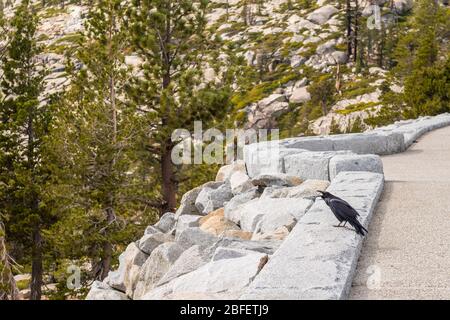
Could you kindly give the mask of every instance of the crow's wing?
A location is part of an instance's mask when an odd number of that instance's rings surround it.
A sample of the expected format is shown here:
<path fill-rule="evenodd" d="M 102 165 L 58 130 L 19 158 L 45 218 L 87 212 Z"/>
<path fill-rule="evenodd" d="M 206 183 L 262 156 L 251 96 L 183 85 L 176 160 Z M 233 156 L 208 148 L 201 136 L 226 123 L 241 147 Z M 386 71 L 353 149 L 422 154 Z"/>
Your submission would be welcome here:
<path fill-rule="evenodd" d="M 329 201 L 329 205 L 333 212 L 337 215 L 341 216 L 344 220 L 348 220 L 352 218 L 355 218 L 359 216 L 358 212 L 345 201 L 342 199 L 338 198 L 334 198 Z"/>

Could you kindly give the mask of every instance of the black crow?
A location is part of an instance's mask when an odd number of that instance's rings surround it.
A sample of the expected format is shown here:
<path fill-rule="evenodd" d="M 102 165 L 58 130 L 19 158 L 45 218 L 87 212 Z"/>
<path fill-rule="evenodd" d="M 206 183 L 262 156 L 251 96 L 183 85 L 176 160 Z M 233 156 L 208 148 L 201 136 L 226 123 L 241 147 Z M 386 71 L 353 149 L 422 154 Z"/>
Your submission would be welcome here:
<path fill-rule="evenodd" d="M 325 202 L 339 221 L 339 224 L 335 227 L 341 227 L 342 222 L 344 222 L 343 228 L 347 222 L 354 227 L 357 234 L 364 236 L 368 231 L 362 226 L 358 220 L 359 213 L 344 200 L 327 192 L 321 191 L 317 191 L 321 193 L 321 197 Z"/>

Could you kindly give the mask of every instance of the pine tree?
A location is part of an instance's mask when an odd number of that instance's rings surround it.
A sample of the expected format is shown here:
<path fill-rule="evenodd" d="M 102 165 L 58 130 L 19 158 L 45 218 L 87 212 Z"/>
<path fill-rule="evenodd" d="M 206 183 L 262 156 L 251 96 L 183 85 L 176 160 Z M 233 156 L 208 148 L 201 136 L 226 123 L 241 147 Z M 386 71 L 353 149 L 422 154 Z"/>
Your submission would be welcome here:
<path fill-rule="evenodd" d="M 212 61 L 207 61 L 207 50 L 215 41 L 206 31 L 206 22 L 205 17 L 208 1 L 175 0 L 144 0 L 134 2 L 129 14 L 130 27 L 134 46 L 144 61 L 142 78 L 135 79 L 130 91 L 135 102 L 145 116 L 150 130 L 143 140 L 148 151 L 148 163 L 160 167 L 162 203 L 162 212 L 173 211 L 177 203 L 176 197 L 179 181 L 177 170 L 171 160 L 171 153 L 175 144 L 171 139 L 172 131 L 178 128 L 193 130 L 194 120 L 202 121 L 205 129 L 209 123 L 218 124 L 226 116 L 229 104 L 228 99 L 230 90 L 228 85 L 219 85 L 214 81 L 205 83 L 203 68 Z M 215 62 L 220 63 L 219 58 Z"/>
<path fill-rule="evenodd" d="M 448 45 L 446 41 L 449 35 L 450 17 L 450 10 L 440 7 L 435 0 L 420 0 L 415 5 L 412 18 L 408 22 L 409 29 L 402 34 L 395 50 L 395 59 L 397 64 L 395 70 L 405 85 L 404 93 L 400 96 L 406 104 L 407 108 L 403 113 L 407 118 L 425 115 L 434 115 L 449 110 L 448 79 L 449 75 L 448 60 L 440 59 L 440 56 L 444 57 L 448 56 Z"/>
<path fill-rule="evenodd" d="M 396 65 L 395 72 L 404 78 L 413 73 L 413 70 L 417 70 L 424 67 L 431 67 L 437 60 L 439 53 L 439 49 L 442 45 L 445 52 L 445 39 L 449 37 L 450 17 L 449 9 L 441 8 L 437 2 L 433 0 L 419 0 L 415 5 L 413 11 L 413 16 L 408 20 L 407 25 L 400 37 L 394 52 L 395 61 Z"/>
<path fill-rule="evenodd" d="M 364 131 L 364 127 L 362 119 L 359 116 L 352 121 L 350 121 L 348 125 L 347 132 L 352 133 L 359 133 Z"/>
<path fill-rule="evenodd" d="M 420 32 L 416 32 L 417 49 L 414 61 L 414 68 L 418 69 L 424 67 L 430 67 L 436 61 L 437 55 L 437 48 L 438 46 L 436 36 L 436 27 L 435 23 L 436 15 L 439 4 L 435 1 L 418 1 L 414 10 L 414 22 L 415 26 L 420 27 Z"/>
<path fill-rule="evenodd" d="M 12 272 L 10 261 L 10 257 L 7 249 L 6 240 L 6 233 L 2 217 L 0 211 L 0 300 L 6 300 L 15 299 L 17 296 L 17 289 Z M 0 28 L 4 31 L 6 30 L 6 26 L 4 16 L 4 8 L 3 1 L 0 1 Z M 7 186 L 2 182 L 0 182 L 0 199 L 4 199 L 4 194 L 6 190 L 3 188 Z M 3 60 L 7 47 L 5 44 L 0 50 L 0 54 Z M 5 32 L 2 32 L 0 35 L 2 42 L 5 43 Z M 2 158 L 0 155 L 0 162 Z"/>
<path fill-rule="evenodd" d="M 11 23 L 11 32 L 8 46 L 2 61 L 3 77 L 1 85 L 2 99 L 0 106 L 0 148 L 3 152 L 0 156 L 0 183 L 4 184 L 2 196 L 0 200 L 1 211 L 6 218 L 6 233 L 23 248 L 24 255 L 31 258 L 32 277 L 31 284 L 31 299 L 36 300 L 41 298 L 41 291 L 43 272 L 43 252 L 44 240 L 42 236 L 42 230 L 52 223 L 52 218 L 45 204 L 42 200 L 46 182 L 48 178 L 48 169 L 46 165 L 46 159 L 43 148 L 52 116 L 51 109 L 41 101 L 43 73 L 42 74 L 37 56 L 40 50 L 35 41 L 37 18 L 33 12 L 28 1 L 23 1 L 16 11 Z"/>
<path fill-rule="evenodd" d="M 322 116 L 327 115 L 329 111 L 329 107 L 334 100 L 334 96 L 335 92 L 334 83 L 332 77 L 329 75 L 322 75 L 308 87 L 308 91 L 310 92 L 311 96 L 310 104 L 321 106 L 320 107 L 322 111 Z"/>
<path fill-rule="evenodd" d="M 85 33 L 74 57 L 68 60 L 77 62 L 69 65 L 72 80 L 70 88 L 59 103 L 58 123 L 52 133 L 54 144 L 56 167 L 62 168 L 58 171 L 58 184 L 55 192 L 60 201 L 63 220 L 52 230 L 57 242 L 65 241 L 66 251 L 63 256 L 74 259 L 90 257 L 94 267 L 91 277 L 102 280 L 106 277 L 112 266 L 115 246 L 123 245 L 132 240 L 143 213 L 140 209 L 148 205 L 148 202 L 139 189 L 145 189 L 144 183 L 138 175 L 139 171 L 133 152 L 136 147 L 135 143 L 141 129 L 140 119 L 136 117 L 135 108 L 128 100 L 124 90 L 131 71 L 125 64 L 124 52 L 129 45 L 123 21 L 125 6 L 121 0 L 100 0 L 89 10 Z M 81 70 L 76 70 L 75 66 L 82 64 Z M 67 239 L 61 239 L 62 233 Z M 151 216 L 147 208 L 146 213 Z"/>
<path fill-rule="evenodd" d="M 341 129 L 340 128 L 339 124 L 335 119 L 333 116 L 330 126 L 330 134 L 341 134 L 343 133 Z"/>
<path fill-rule="evenodd" d="M 438 47 L 437 31 L 440 20 L 438 16 L 439 8 L 437 1 L 431 0 L 422 0 L 417 2 L 414 12 L 414 23 L 416 27 L 421 28 L 416 33 L 417 49 L 414 61 L 414 68 L 418 69 L 424 67 L 431 67 L 437 59 Z"/>
<path fill-rule="evenodd" d="M 427 115 L 435 115 L 450 111 L 450 57 L 444 62 L 439 62 L 432 66 L 418 69 L 413 71 L 412 75 L 407 78 L 405 82 L 404 99 L 409 108 L 404 113 L 407 118 L 414 118 Z"/>

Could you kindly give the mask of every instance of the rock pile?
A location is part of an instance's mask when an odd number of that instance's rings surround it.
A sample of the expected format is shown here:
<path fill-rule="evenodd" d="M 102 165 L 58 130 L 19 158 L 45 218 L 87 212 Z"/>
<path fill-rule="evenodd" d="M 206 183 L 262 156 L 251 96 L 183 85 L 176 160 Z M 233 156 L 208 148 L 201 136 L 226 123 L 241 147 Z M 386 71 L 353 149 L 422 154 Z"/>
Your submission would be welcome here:
<path fill-rule="evenodd" d="M 263 174 L 253 178 L 248 176 L 241 160 L 220 168 L 216 179 L 190 191 L 183 196 L 180 206 L 176 212 L 164 214 L 156 224 L 147 228 L 142 238 L 128 246 L 119 258 L 119 268 L 109 274 L 103 282 L 96 282 L 92 287 L 86 299 L 167 299 L 192 298 L 199 299 L 218 298 L 237 299 L 260 271 L 298 221 L 312 205 L 317 188 L 324 189 L 329 185 L 329 181 L 311 180 L 302 181 L 299 177 L 282 174 Z"/>
<path fill-rule="evenodd" d="M 359 134 L 324 137 L 295 138 L 246 146 L 245 161 L 237 161 L 220 169 L 215 180 L 187 192 L 183 197 L 177 212 L 164 214 L 156 224 L 148 227 L 141 239 L 129 245 L 119 258 L 119 269 L 111 272 L 103 282 L 95 282 L 86 299 L 262 299 L 266 298 L 305 299 L 317 298 L 336 299 L 345 297 L 363 241 L 352 232 L 341 232 L 332 227 L 334 218 L 322 201 L 315 199 L 316 190 L 328 190 L 345 199 L 357 209 L 364 225 L 368 225 L 383 188 L 383 169 L 380 157 L 369 152 L 380 151 L 384 154 L 402 151 L 424 133 L 450 124 L 450 114 L 399 122 L 365 134 Z M 265 159 L 260 165 L 254 160 Z"/>

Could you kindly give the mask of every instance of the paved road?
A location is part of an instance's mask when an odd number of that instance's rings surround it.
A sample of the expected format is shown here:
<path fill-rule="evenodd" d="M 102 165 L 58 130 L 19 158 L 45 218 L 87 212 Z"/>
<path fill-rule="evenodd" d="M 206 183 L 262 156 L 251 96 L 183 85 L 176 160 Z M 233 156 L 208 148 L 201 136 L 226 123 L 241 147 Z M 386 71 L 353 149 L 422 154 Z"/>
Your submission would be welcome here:
<path fill-rule="evenodd" d="M 370 226 L 369 234 L 364 244 L 349 299 L 450 299 L 450 126 L 427 134 L 404 153 L 383 157 L 383 161 L 386 180 L 385 189 Z"/>

